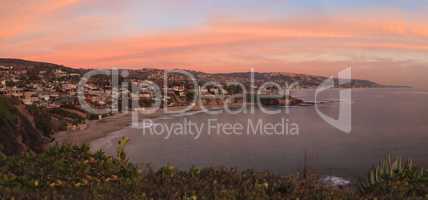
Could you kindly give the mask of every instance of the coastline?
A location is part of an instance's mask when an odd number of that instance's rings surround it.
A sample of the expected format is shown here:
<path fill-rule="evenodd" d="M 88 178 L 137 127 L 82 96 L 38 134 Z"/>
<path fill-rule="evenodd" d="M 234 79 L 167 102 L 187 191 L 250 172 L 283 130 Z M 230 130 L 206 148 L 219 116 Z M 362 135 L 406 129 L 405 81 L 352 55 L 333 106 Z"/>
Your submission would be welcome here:
<path fill-rule="evenodd" d="M 57 133 L 53 135 L 54 140 L 51 144 L 68 144 L 75 145 L 88 144 L 93 141 L 107 136 L 112 133 L 119 130 L 125 128 L 130 125 L 131 119 L 131 113 L 118 113 L 120 114 L 113 115 L 100 120 L 89 121 L 86 128 L 82 130 L 72 131 L 63 131 Z"/>
<path fill-rule="evenodd" d="M 130 126 L 132 118 L 132 111 L 127 113 L 120 113 L 98 120 L 89 121 L 86 128 L 82 130 L 70 131 L 63 131 L 53 134 L 53 141 L 50 145 L 61 144 L 80 145 L 85 144 L 89 144 L 94 141 L 98 139 L 106 137 L 115 132 Z M 162 110 L 157 112 L 149 115 L 145 115 L 145 117 L 150 119 L 157 118 L 165 114 Z M 209 110 L 213 110 L 224 109 L 223 105 L 204 105 Z M 168 111 L 173 112 L 182 110 L 188 106 L 176 106 L 174 107 L 168 107 Z M 191 109 L 188 112 L 200 111 L 202 108 L 196 106 Z M 243 104 L 235 104 L 228 106 L 231 108 L 240 108 Z"/>

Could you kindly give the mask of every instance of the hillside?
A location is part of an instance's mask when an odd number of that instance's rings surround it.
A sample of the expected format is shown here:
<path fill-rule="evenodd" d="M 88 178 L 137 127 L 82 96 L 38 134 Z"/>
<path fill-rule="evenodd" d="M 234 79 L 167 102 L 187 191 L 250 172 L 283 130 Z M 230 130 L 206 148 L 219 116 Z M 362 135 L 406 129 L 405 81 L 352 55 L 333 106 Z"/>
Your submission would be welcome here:
<path fill-rule="evenodd" d="M 284 73 L 274 72 L 266 73 L 254 72 L 254 79 L 256 83 L 260 82 L 261 84 L 265 82 L 272 81 L 283 85 L 287 83 L 289 84 L 294 83 L 298 83 L 300 87 L 309 88 L 318 87 L 323 81 L 328 78 L 323 76 L 300 74 L 288 73 Z M 243 72 L 239 73 L 229 73 L 211 74 L 205 75 L 211 77 L 212 80 L 231 79 L 235 80 L 239 80 L 244 83 L 250 81 L 251 73 L 249 72 Z M 381 87 L 383 86 L 372 81 L 367 80 L 363 80 L 353 79 L 350 85 L 344 85 L 339 87 L 366 87 L 370 88 L 375 87 Z M 338 80 L 334 79 L 337 87 Z"/>
<path fill-rule="evenodd" d="M 9 58 L 0 58 L 0 66 L 7 67 L 12 66 L 17 70 L 37 70 L 35 71 L 50 70 L 61 69 L 69 72 L 73 72 L 75 73 L 80 71 L 79 69 L 75 69 L 61 65 L 44 62 L 31 61 L 19 59 Z"/>
<path fill-rule="evenodd" d="M 272 81 L 276 82 L 282 85 L 286 83 L 298 83 L 300 87 L 307 88 L 315 87 L 321 84 L 328 77 L 321 76 L 300 74 L 277 72 L 267 72 L 263 73 L 259 72 L 254 73 L 255 82 L 261 84 L 265 82 Z M 0 66 L 8 67 L 12 66 L 16 69 L 28 70 L 37 73 L 43 70 L 50 71 L 58 69 L 72 73 L 77 73 L 82 74 L 90 69 L 76 69 L 56 64 L 41 62 L 29 61 L 18 59 L 0 58 Z M 201 82 L 214 81 L 222 82 L 233 81 L 238 81 L 244 84 L 249 84 L 251 75 L 250 72 L 215 73 L 209 73 L 187 70 L 185 70 L 196 76 L 195 77 Z M 145 68 L 137 69 L 127 69 L 130 72 L 129 78 L 142 79 L 148 79 L 156 82 L 162 80 L 164 70 L 151 68 Z M 383 87 L 382 85 L 368 80 L 355 80 L 352 80 L 351 84 L 343 87 Z M 117 67 L 121 69 L 126 69 L 123 67 Z"/>
<path fill-rule="evenodd" d="M 26 108 L 12 99 L 0 96 L 0 151 L 7 155 L 17 154 L 29 151 L 38 152 L 42 151 L 45 145 L 49 142 L 48 138 L 44 136 L 42 132 L 36 128 L 31 115 L 26 109 Z"/>

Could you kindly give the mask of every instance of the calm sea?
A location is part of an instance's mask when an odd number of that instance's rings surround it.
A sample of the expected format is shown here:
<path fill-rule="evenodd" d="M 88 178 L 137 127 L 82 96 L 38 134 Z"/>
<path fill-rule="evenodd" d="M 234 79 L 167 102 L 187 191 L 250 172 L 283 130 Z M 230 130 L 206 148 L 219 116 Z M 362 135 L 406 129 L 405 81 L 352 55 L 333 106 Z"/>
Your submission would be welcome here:
<path fill-rule="evenodd" d="M 214 166 L 237 167 L 243 169 L 269 170 L 275 173 L 283 175 L 296 172 L 305 166 L 322 174 L 346 177 L 355 177 L 364 176 L 368 169 L 375 164 L 388 153 L 406 158 L 410 158 L 423 166 L 428 166 L 428 92 L 411 89 L 352 89 L 352 132 L 348 134 L 342 132 L 325 122 L 317 113 L 314 106 L 298 107 L 290 107 L 288 114 L 285 108 L 270 108 L 274 110 L 281 110 L 279 114 L 267 114 L 256 108 L 254 114 L 246 113 L 233 114 L 227 113 L 221 113 L 212 115 L 204 113 L 191 113 L 166 115 L 145 124 L 146 132 L 141 129 L 126 128 L 96 141 L 91 144 L 93 148 L 100 148 L 114 155 L 115 145 L 119 137 L 126 136 L 131 140 L 126 150 L 131 160 L 136 163 L 151 163 L 154 168 L 167 164 L 171 164 L 183 169 L 193 166 Z M 211 119 L 211 126 L 216 122 L 220 123 L 241 124 L 245 129 L 252 121 L 254 125 L 261 120 L 264 125 L 268 123 L 288 125 L 288 129 L 298 126 L 298 135 L 277 134 L 269 135 L 256 131 L 251 134 L 237 134 L 223 133 L 214 128 L 208 128 L 208 124 Z M 181 134 L 175 125 L 189 123 L 197 124 L 203 133 L 195 140 L 195 135 Z M 339 101 L 318 105 L 322 112 L 334 117 L 338 114 Z M 293 91 L 293 95 L 309 101 L 314 99 L 314 90 Z M 169 138 L 165 139 L 167 133 L 160 135 L 146 130 L 152 129 L 156 125 L 160 133 L 162 128 L 168 127 L 176 130 L 178 134 L 171 134 Z M 333 90 L 323 94 L 320 100 L 338 100 L 337 90 Z"/>

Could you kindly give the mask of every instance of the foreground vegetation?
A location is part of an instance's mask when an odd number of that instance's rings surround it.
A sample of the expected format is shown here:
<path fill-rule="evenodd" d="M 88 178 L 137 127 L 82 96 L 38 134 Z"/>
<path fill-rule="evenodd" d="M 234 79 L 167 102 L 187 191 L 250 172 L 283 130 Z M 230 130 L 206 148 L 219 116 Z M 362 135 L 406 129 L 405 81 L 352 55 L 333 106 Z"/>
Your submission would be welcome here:
<path fill-rule="evenodd" d="M 128 162 L 124 150 L 127 140 L 121 140 L 118 146 L 116 159 L 101 152 L 90 153 L 88 146 L 56 146 L 40 154 L 33 154 L 29 153 L 17 156 L 0 156 L 0 199 L 181 199 L 186 200 L 209 199 L 349 199 L 426 199 L 428 192 L 428 177 L 424 170 L 416 167 L 412 162 L 406 162 L 389 157 L 370 172 L 367 180 L 348 188 L 341 188 L 321 183 L 319 178 L 315 175 L 309 175 L 304 178 L 298 175 L 284 176 L 277 176 L 267 172 L 257 172 L 250 170 L 240 171 L 235 169 L 217 168 L 192 168 L 186 171 L 177 170 L 172 166 L 166 166 L 154 171 L 150 167 L 139 168 Z"/>

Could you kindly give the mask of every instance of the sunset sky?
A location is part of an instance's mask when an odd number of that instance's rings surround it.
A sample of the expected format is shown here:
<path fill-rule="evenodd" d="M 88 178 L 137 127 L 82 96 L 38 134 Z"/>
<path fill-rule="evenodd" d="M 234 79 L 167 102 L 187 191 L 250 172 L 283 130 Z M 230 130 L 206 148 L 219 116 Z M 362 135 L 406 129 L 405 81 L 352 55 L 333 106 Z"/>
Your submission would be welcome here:
<path fill-rule="evenodd" d="M 266 72 L 270 71 L 330 75 L 348 66 L 352 66 L 354 78 L 370 79 L 380 83 L 408 85 L 428 89 L 428 20 L 428 0 L 312 0 L 129 0 L 125 1 L 87 0 L 1 0 L 0 9 L 0 57 L 8 57 L 51 62 L 73 67 L 95 67 L 100 68 L 113 67 L 140 68 L 144 67 L 163 68 L 184 68 L 208 72 L 248 71 L 252 67 L 257 71 Z"/>

